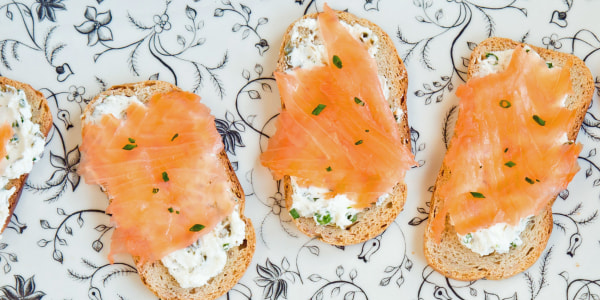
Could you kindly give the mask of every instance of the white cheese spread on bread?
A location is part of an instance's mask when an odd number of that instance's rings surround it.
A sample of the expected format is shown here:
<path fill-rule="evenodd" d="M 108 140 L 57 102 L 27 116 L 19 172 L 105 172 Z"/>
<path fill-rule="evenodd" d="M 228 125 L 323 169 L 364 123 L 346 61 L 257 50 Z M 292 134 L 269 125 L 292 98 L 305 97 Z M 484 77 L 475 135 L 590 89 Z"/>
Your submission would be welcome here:
<path fill-rule="evenodd" d="M 34 161 L 38 160 L 43 152 L 45 143 L 45 138 L 41 131 L 39 124 L 32 123 L 32 108 L 27 99 L 24 91 L 10 86 L 5 86 L 0 92 L 0 120 L 11 124 L 13 132 L 13 137 L 9 140 L 5 146 L 6 153 L 5 157 L 0 158 L 0 185 L 3 189 L 0 189 L 0 224 L 3 224 L 10 215 L 9 208 L 9 199 L 17 190 L 13 187 L 7 190 L 6 186 L 11 179 L 17 178 L 31 171 Z"/>
<path fill-rule="evenodd" d="M 292 217 L 312 217 L 318 225 L 331 225 L 344 229 L 355 222 L 357 218 L 357 214 L 362 211 L 351 207 L 356 203 L 345 195 L 337 195 L 333 198 L 326 199 L 325 194 L 329 191 L 317 186 L 302 187 L 298 186 L 294 177 L 290 177 L 294 192 L 292 196 L 293 202 L 291 210 Z M 287 64 L 291 67 L 289 71 L 296 67 L 307 68 L 325 65 L 327 56 L 320 32 L 317 19 L 307 18 L 296 22 L 290 32 L 290 42 L 284 49 Z M 339 22 L 350 32 L 352 36 L 361 42 L 366 46 L 371 57 L 375 58 L 378 51 L 379 40 L 372 30 L 359 24 L 351 25 L 343 21 Z M 379 75 L 379 83 L 382 89 L 385 99 L 392 103 L 389 98 L 391 93 L 387 77 Z M 398 107 L 390 107 L 397 120 L 400 123 L 403 110 Z M 385 194 L 379 197 L 378 205 L 390 195 Z"/>
<path fill-rule="evenodd" d="M 212 278 L 222 272 L 227 261 L 227 254 L 228 250 L 241 244 L 245 238 L 245 222 L 241 219 L 237 205 L 232 214 L 217 224 L 215 228 L 204 235 L 192 245 L 174 252 L 166 256 L 161 260 L 170 273 L 177 281 L 182 288 L 202 287 Z M 104 114 L 111 114 L 120 120 L 126 118 L 126 109 L 133 103 L 144 104 L 135 96 L 109 95 L 95 103 L 93 113 L 85 116 L 85 121 L 93 123 L 100 122 Z"/>

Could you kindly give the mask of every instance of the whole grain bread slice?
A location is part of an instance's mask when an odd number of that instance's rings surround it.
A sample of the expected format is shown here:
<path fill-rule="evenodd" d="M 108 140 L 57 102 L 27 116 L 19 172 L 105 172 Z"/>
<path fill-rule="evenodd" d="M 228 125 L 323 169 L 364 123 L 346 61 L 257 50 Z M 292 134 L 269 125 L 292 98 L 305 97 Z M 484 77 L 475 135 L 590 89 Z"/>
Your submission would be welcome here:
<path fill-rule="evenodd" d="M 349 245 L 363 242 L 380 234 L 393 222 L 402 210 L 406 199 L 407 190 L 405 182 L 398 182 L 388 198 L 378 205 L 372 205 L 358 214 L 357 221 L 345 229 L 328 225 L 317 225 L 313 218 L 301 217 L 293 220 L 300 231 L 309 236 L 317 238 L 327 243 L 335 245 Z M 410 130 L 407 119 L 406 94 L 408 83 L 408 78 L 405 66 L 400 58 L 390 37 L 377 25 L 365 19 L 359 18 L 349 12 L 335 11 L 340 20 L 350 25 L 359 24 L 371 30 L 378 38 L 378 50 L 375 55 L 379 75 L 386 78 L 390 89 L 389 103 L 391 107 L 401 108 L 401 115 L 396 115 L 403 140 L 403 144 L 397 146 L 410 148 Z M 276 71 L 283 72 L 291 68 L 286 59 L 286 50 L 289 46 L 292 37 L 291 32 L 296 22 L 305 19 L 316 19 L 319 14 L 315 13 L 304 16 L 287 27 L 280 49 Z M 284 191 L 286 207 L 290 210 L 293 203 L 292 197 L 294 190 L 289 176 L 284 176 Z"/>
<path fill-rule="evenodd" d="M 448 179 L 452 171 L 447 166 L 445 159 L 437 178 L 432 198 L 428 223 L 426 229 L 424 241 L 424 252 L 429 265 L 445 276 L 459 280 L 474 280 L 482 278 L 493 279 L 503 279 L 522 272 L 535 263 L 545 248 L 553 227 L 552 212 L 552 205 L 557 195 L 548 200 L 548 205 L 531 220 L 521 235 L 523 244 L 504 254 L 493 253 L 486 256 L 482 256 L 461 245 L 455 230 L 447 216 L 444 230 L 439 244 L 434 241 L 431 221 L 439 212 L 443 201 L 438 192 Z M 577 111 L 577 120 L 572 128 L 568 128 L 568 136 L 569 140 L 575 140 L 593 95 L 594 86 L 591 73 L 582 60 L 573 55 L 563 53 L 528 45 L 544 59 L 562 68 L 569 60 L 573 62 L 571 69 L 571 77 L 574 93 L 566 101 L 567 107 Z M 506 38 L 489 38 L 480 43 L 472 52 L 468 69 L 469 79 L 478 72 L 477 58 L 484 57 L 488 52 L 512 49 L 519 45 L 526 45 Z"/>
<path fill-rule="evenodd" d="M 4 77 L 0 76 L 0 90 L 4 91 L 9 86 L 14 88 L 23 90 L 26 96 L 27 101 L 31 107 L 32 111 L 31 121 L 40 126 L 40 130 L 46 138 L 52 126 L 52 114 L 50 110 L 46 99 L 41 92 L 37 91 L 28 84 L 20 82 Z M 0 235 L 9 224 L 9 223 L 25 183 L 28 174 L 24 174 L 17 178 L 10 180 L 6 187 L 8 190 L 15 186 L 16 192 L 9 199 L 9 215 L 6 220 L 1 220 Z"/>
<path fill-rule="evenodd" d="M 255 233 L 251 220 L 244 216 L 245 195 L 233 168 L 224 150 L 219 155 L 219 159 L 230 182 L 232 195 L 237 203 L 240 215 L 246 225 L 245 239 L 241 245 L 233 247 L 229 250 L 226 264 L 222 272 L 211 279 L 202 287 L 190 288 L 182 288 L 160 260 L 145 263 L 141 263 L 137 257 L 133 257 L 141 280 L 151 291 L 163 300 L 188 299 L 215 299 L 229 291 L 239 280 L 244 274 L 252 259 L 255 248 Z M 92 114 L 98 101 L 108 95 L 136 96 L 143 103 L 148 102 L 153 94 L 175 91 L 182 91 L 176 86 L 167 82 L 157 81 L 146 81 L 135 83 L 114 86 L 96 96 L 86 108 L 82 116 L 82 125 L 86 125 L 86 117 Z"/>

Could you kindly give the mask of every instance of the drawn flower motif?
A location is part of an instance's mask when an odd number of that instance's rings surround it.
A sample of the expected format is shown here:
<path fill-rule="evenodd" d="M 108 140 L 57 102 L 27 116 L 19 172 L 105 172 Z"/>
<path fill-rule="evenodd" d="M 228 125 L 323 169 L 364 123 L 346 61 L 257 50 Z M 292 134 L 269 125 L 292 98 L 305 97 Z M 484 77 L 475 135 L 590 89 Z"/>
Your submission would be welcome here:
<path fill-rule="evenodd" d="M 364 5 L 364 9 L 368 11 L 371 10 L 379 11 L 378 4 L 379 4 L 379 0 L 366 0 Z"/>
<path fill-rule="evenodd" d="M 226 115 L 227 120 L 215 119 L 215 123 L 218 133 L 221 135 L 225 150 L 233 155 L 237 154 L 235 153 L 236 147 L 245 147 L 243 142 L 239 131 L 232 127 L 241 126 L 243 125 L 237 124 L 236 125 L 235 121 L 231 122 L 229 116 L 229 112 L 227 116 Z"/>
<path fill-rule="evenodd" d="M 55 10 L 66 10 L 65 6 L 62 2 L 62 0 L 36 0 L 37 4 L 37 15 L 40 22 L 46 18 L 54 23 L 56 20 Z"/>
<path fill-rule="evenodd" d="M 89 6 L 86 9 L 84 16 L 88 20 L 79 25 L 74 28 L 80 33 L 88 35 L 88 46 L 93 46 L 99 42 L 97 41 L 109 41 L 113 40 L 112 30 L 106 26 L 111 22 L 112 18 L 111 11 L 109 10 L 103 13 L 98 14 L 96 8 Z"/>
<path fill-rule="evenodd" d="M 256 42 L 255 46 L 258 50 L 260 55 L 261 55 L 269 49 L 269 45 L 267 41 L 268 40 L 262 39 L 257 43 Z"/>
<path fill-rule="evenodd" d="M 542 39 L 542 43 L 548 47 L 550 46 L 554 48 L 555 49 L 559 49 L 562 47 L 562 43 L 558 40 L 558 35 L 556 34 L 551 34 L 551 36 L 549 37 L 545 37 Z"/>
<path fill-rule="evenodd" d="M 70 101 L 74 101 L 78 103 L 81 103 L 83 99 L 82 97 L 85 93 L 85 89 L 82 85 L 78 87 L 73 85 L 69 87 L 69 95 L 67 96 L 67 100 Z"/>
<path fill-rule="evenodd" d="M 80 177 L 77 173 L 77 167 L 80 161 L 80 152 L 77 146 L 67 153 L 66 159 L 60 156 L 54 154 L 50 151 L 50 162 L 53 167 L 57 168 L 57 169 L 46 183 L 50 186 L 56 186 L 63 183 L 66 179 L 71 185 L 74 191 L 78 185 L 80 181 Z"/>
<path fill-rule="evenodd" d="M 169 16 L 166 14 L 160 15 L 162 16 L 156 15 L 154 16 L 153 20 L 155 23 L 154 30 L 156 33 L 160 33 L 164 30 L 165 31 L 167 31 L 171 29 L 171 24 L 169 21 Z"/>
<path fill-rule="evenodd" d="M 260 277 L 255 279 L 256 284 L 264 288 L 263 295 L 263 299 L 277 300 L 280 297 L 287 299 L 287 281 L 282 278 L 284 274 L 281 269 L 281 268 L 274 264 L 273 264 L 268 258 L 264 267 L 258 264 L 257 265 L 257 272 Z"/>
<path fill-rule="evenodd" d="M 33 276 L 25 281 L 21 275 L 15 275 L 15 287 L 7 285 L 0 288 L 0 292 L 4 294 L 0 299 L 5 300 L 37 300 L 42 299 L 45 295 L 45 293 L 40 291 L 35 291 L 35 284 Z"/>

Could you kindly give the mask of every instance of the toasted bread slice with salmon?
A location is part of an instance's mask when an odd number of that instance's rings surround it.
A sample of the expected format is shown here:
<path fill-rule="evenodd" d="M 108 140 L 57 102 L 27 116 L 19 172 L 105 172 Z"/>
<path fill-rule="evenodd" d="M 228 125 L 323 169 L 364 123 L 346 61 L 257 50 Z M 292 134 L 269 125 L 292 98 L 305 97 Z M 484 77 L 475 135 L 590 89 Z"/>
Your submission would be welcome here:
<path fill-rule="evenodd" d="M 445 276 L 455 279 L 469 281 L 482 278 L 493 279 L 503 279 L 522 272 L 535 263 L 545 248 L 553 228 L 552 211 L 552 206 L 557 194 L 548 199 L 545 208 L 531 218 L 521 235 L 522 244 L 512 248 L 506 253 L 499 253 L 495 252 L 483 256 L 470 250 L 462 244 L 450 219 L 450 215 L 445 217 L 445 226 L 441 235 L 441 241 L 437 243 L 434 235 L 433 222 L 437 215 L 441 213 L 443 200 L 440 191 L 448 181 L 453 170 L 448 167 L 448 163 L 445 158 L 435 184 L 424 241 L 424 252 L 429 265 Z M 481 42 L 472 52 L 468 69 L 468 78 L 476 77 L 480 70 L 480 65 L 478 61 L 493 52 L 514 49 L 520 45 L 533 50 L 546 61 L 549 67 L 556 66 L 561 67 L 571 64 L 570 70 L 573 94 L 568 96 L 565 102 L 568 109 L 576 111 L 576 121 L 572 128 L 565 128 L 569 142 L 575 140 L 593 95 L 594 86 L 591 73 L 582 60 L 572 55 L 520 43 L 504 38 L 490 38 Z"/>
<path fill-rule="evenodd" d="M 142 281 L 149 289 L 162 299 L 214 299 L 224 294 L 232 288 L 244 274 L 251 261 L 255 248 L 255 235 L 252 223 L 249 218 L 244 216 L 245 195 L 233 169 L 224 150 L 217 157 L 223 172 L 227 176 L 231 189 L 231 193 L 233 197 L 241 218 L 245 224 L 245 238 L 239 246 L 232 247 L 227 250 L 227 261 L 222 271 L 207 281 L 207 283 L 199 287 L 182 288 L 178 282 L 169 272 L 168 268 L 159 260 L 142 262 L 139 257 L 134 256 L 134 260 Z M 90 122 L 88 118 L 93 114 L 97 104 L 101 102 L 105 97 L 113 95 L 128 96 L 136 96 L 140 102 L 145 103 L 149 101 L 153 95 L 175 91 L 182 91 L 177 87 L 169 83 L 160 81 L 147 81 L 135 83 L 114 86 L 96 96 L 87 107 L 82 116 L 82 122 L 84 127 Z"/>
<path fill-rule="evenodd" d="M 34 89 L 28 84 L 23 83 L 0 76 L 0 91 L 8 91 L 8 89 L 22 90 L 24 92 L 26 101 L 28 102 L 31 108 L 31 121 L 35 124 L 39 125 L 39 128 L 45 139 L 47 136 L 52 126 L 52 114 L 50 110 L 46 99 L 41 92 Z M 9 190 L 14 187 L 16 191 L 8 198 L 8 210 L 9 212 L 7 218 L 0 220 L 0 235 L 8 225 L 13 212 L 16 206 L 27 177 L 29 173 L 25 173 L 16 178 L 10 179 L 4 189 Z"/>
<path fill-rule="evenodd" d="M 410 153 L 410 130 L 407 117 L 406 95 L 408 82 L 408 76 L 405 66 L 399 57 L 391 39 L 382 29 L 372 22 L 358 17 L 350 13 L 341 11 L 334 11 L 339 20 L 351 27 L 357 25 L 367 29 L 371 32 L 373 36 L 368 36 L 364 33 L 359 38 L 363 45 L 370 46 L 376 41 L 376 52 L 374 56 L 380 81 L 384 78 L 387 83 L 389 91 L 388 101 L 393 113 L 402 138 L 402 143 L 396 146 L 406 148 Z M 406 184 L 398 181 L 386 199 L 372 204 L 358 213 L 355 217 L 355 222 L 344 229 L 334 225 L 320 225 L 311 217 L 293 217 L 293 221 L 300 231 L 309 236 L 316 237 L 324 242 L 335 245 L 349 245 L 363 242 L 380 234 L 394 221 L 403 208 L 407 194 Z M 318 13 L 304 16 L 290 25 L 284 35 L 280 50 L 276 71 L 283 72 L 293 69 L 288 56 L 291 45 L 295 43 L 294 39 L 307 39 L 314 31 L 305 29 L 298 34 L 293 33 L 294 26 L 304 21 L 318 19 Z M 285 203 L 288 211 L 292 210 L 293 200 L 292 195 L 297 192 L 290 176 L 284 176 L 283 180 L 284 186 Z M 374 86 L 382 83 L 373 82 Z M 315 42 L 319 43 L 317 34 Z"/>

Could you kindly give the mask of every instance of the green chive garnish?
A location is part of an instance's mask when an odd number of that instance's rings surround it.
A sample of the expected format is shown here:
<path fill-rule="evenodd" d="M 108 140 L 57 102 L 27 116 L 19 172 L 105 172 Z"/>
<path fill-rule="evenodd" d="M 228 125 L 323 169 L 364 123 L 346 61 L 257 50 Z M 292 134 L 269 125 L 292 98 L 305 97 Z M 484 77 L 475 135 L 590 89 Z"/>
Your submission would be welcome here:
<path fill-rule="evenodd" d="M 495 61 L 494 65 L 497 65 L 499 60 L 499 59 L 495 54 L 491 53 L 486 53 L 485 57 L 488 58 L 492 56 L 496 59 L 496 63 Z"/>
<path fill-rule="evenodd" d="M 366 129 L 365 132 L 367 132 L 367 133 L 371 131 L 368 129 Z"/>
<path fill-rule="evenodd" d="M 165 171 L 166 172 L 162 172 L 162 178 L 164 182 L 168 182 L 169 180 L 169 178 L 167 172 Z"/>
<path fill-rule="evenodd" d="M 530 184 L 534 184 L 535 183 L 534 180 L 530 179 L 532 178 L 526 177 L 525 176 L 525 180 Z"/>
<path fill-rule="evenodd" d="M 152 193 L 155 194 L 159 192 L 159 189 L 157 188 L 153 188 Z"/>
<path fill-rule="evenodd" d="M 6 160 L 9 160 L 9 155 L 7 155 L 5 156 Z"/>
<path fill-rule="evenodd" d="M 174 209 L 171 207 L 169 207 L 168 210 L 171 214 L 172 213 L 174 212 Z"/>
<path fill-rule="evenodd" d="M 121 149 L 127 150 L 131 150 L 137 147 L 139 145 L 135 144 L 127 144 Z"/>
<path fill-rule="evenodd" d="M 545 126 L 546 122 L 537 115 L 534 115 L 533 118 L 533 120 L 537 123 L 542 126 Z"/>
<path fill-rule="evenodd" d="M 357 97 L 355 97 L 354 100 L 355 103 L 361 105 L 359 106 L 364 106 L 365 104 L 362 100 Z"/>
<path fill-rule="evenodd" d="M 177 132 L 171 139 L 171 141 L 172 141 L 178 137 L 179 136 Z"/>
<path fill-rule="evenodd" d="M 505 154 L 508 150 L 508 148 L 505 148 L 504 151 Z"/>
<path fill-rule="evenodd" d="M 318 105 L 313 109 L 312 114 L 316 116 L 320 114 L 326 106 L 327 105 L 321 104 Z"/>
<path fill-rule="evenodd" d="M 504 165 L 510 168 L 511 168 L 516 165 L 513 161 L 509 161 L 504 164 Z"/>
<path fill-rule="evenodd" d="M 507 100 L 504 100 L 504 99 L 500 101 L 499 104 L 502 108 L 507 108 L 511 107 L 511 103 Z"/>
<path fill-rule="evenodd" d="M 552 62 L 548 62 L 546 63 L 548 67 L 549 68 L 553 68 L 553 66 Z"/>
<path fill-rule="evenodd" d="M 331 172 L 332 171 L 332 167 L 330 166 L 329 165 L 326 169 L 327 172 Z"/>
<path fill-rule="evenodd" d="M 295 208 L 294 208 L 290 210 L 289 213 L 292 217 L 294 219 L 296 219 L 300 217 L 298 213 Z"/>
<path fill-rule="evenodd" d="M 336 55 L 334 55 L 332 60 L 334 65 L 338 68 L 341 69 L 342 67 L 342 62 L 340 58 Z"/>
<path fill-rule="evenodd" d="M 136 142 L 135 139 L 131 138 L 128 138 L 128 141 L 131 143 L 135 143 Z"/>
<path fill-rule="evenodd" d="M 471 195 L 475 198 L 485 198 L 485 197 L 482 193 L 476 192 L 470 192 Z"/>
<path fill-rule="evenodd" d="M 359 141 L 355 142 L 355 145 L 359 145 L 363 143 L 363 140 L 357 140 Z"/>
<path fill-rule="evenodd" d="M 189 230 L 189 231 L 196 232 L 200 231 L 205 228 L 205 226 L 201 224 L 194 224 Z"/>
<path fill-rule="evenodd" d="M 180 210 L 179 212 L 177 209 L 176 214 L 180 214 Z"/>

